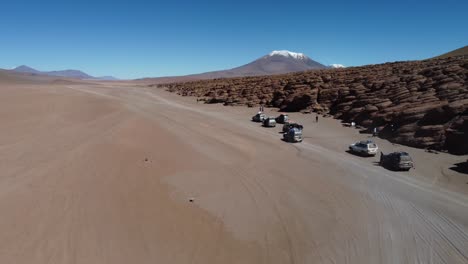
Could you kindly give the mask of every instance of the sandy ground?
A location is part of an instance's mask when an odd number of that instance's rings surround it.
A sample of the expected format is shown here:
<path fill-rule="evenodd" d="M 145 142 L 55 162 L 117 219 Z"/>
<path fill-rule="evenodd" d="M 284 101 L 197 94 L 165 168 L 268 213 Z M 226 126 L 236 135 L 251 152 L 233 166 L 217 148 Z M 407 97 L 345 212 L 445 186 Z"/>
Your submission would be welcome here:
<path fill-rule="evenodd" d="M 381 149 L 387 152 L 397 149 L 407 150 L 415 159 L 416 169 L 409 172 L 392 172 L 376 165 L 377 158 L 363 158 L 345 152 L 348 144 L 367 137 L 355 129 L 343 127 L 337 120 L 320 118 L 318 125 L 312 115 L 292 114 L 292 118 L 306 125 L 304 143 L 290 144 L 281 141 L 280 127 L 268 129 L 249 121 L 257 109 L 197 104 L 194 98 L 185 98 L 160 90 L 121 84 L 80 84 L 64 81 L 17 79 L 0 72 L 0 263 L 302 263 L 468 263 L 468 175 L 452 171 L 453 164 L 466 160 L 467 156 L 428 153 L 421 150 L 395 145 L 376 139 Z M 274 109 L 267 109 L 267 113 L 277 114 Z"/>

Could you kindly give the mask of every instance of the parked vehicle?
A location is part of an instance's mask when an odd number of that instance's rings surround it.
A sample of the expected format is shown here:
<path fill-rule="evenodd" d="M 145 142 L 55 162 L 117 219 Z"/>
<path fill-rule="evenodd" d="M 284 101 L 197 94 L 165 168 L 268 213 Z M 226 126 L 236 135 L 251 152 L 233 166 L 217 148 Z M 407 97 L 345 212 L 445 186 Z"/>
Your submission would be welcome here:
<path fill-rule="evenodd" d="M 302 142 L 303 138 L 302 133 L 302 129 L 300 129 L 296 127 L 292 127 L 289 131 L 283 134 L 283 137 L 284 141 L 294 143 L 298 142 Z"/>
<path fill-rule="evenodd" d="M 252 117 L 252 121 L 257 122 L 263 122 L 263 121 L 266 117 L 266 115 L 261 112 L 259 112 L 254 116 Z"/>
<path fill-rule="evenodd" d="M 282 129 L 283 133 L 287 133 L 291 128 L 297 128 L 301 130 L 303 129 L 303 126 L 299 124 L 292 122 L 286 121 L 288 122 L 284 122 L 286 123 L 284 124 Z"/>
<path fill-rule="evenodd" d="M 376 155 L 378 151 L 378 147 L 373 141 L 369 140 L 365 141 L 361 141 L 354 143 L 349 146 L 349 150 L 354 153 L 369 156 L 374 156 Z"/>
<path fill-rule="evenodd" d="M 289 118 L 287 114 L 281 114 L 277 117 L 276 117 L 275 121 L 280 124 L 286 124 L 284 123 L 288 122 Z"/>
<path fill-rule="evenodd" d="M 407 171 L 414 167 L 413 161 L 409 154 L 405 152 L 395 152 L 384 155 L 381 151 L 380 160 L 380 165 L 386 168 L 394 170 L 402 170 Z"/>
<path fill-rule="evenodd" d="M 264 119 L 263 122 L 263 126 L 266 127 L 274 127 L 276 126 L 276 122 L 274 117 L 268 117 Z"/>

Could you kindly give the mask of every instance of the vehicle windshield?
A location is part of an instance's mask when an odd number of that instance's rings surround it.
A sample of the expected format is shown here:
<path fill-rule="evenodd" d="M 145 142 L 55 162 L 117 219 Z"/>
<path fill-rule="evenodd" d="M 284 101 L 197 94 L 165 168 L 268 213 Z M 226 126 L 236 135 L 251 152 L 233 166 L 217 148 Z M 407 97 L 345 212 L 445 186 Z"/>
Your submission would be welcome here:
<path fill-rule="evenodd" d="M 368 147 L 371 148 L 376 148 L 377 147 L 376 144 L 370 143 L 372 144 L 368 144 Z"/>

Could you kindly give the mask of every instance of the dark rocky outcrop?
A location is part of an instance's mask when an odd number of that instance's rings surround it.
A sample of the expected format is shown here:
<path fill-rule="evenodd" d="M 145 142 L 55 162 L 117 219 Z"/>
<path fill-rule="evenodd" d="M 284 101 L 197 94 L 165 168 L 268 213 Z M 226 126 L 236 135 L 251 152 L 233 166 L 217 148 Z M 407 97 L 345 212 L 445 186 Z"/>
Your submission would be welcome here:
<path fill-rule="evenodd" d="M 182 95 L 205 98 L 207 103 L 223 103 L 227 105 L 256 105 L 261 104 L 279 108 L 283 111 L 313 111 L 332 114 L 336 118 L 346 121 L 353 121 L 362 126 L 369 128 L 378 127 L 381 136 L 395 142 L 421 148 L 431 148 L 448 151 L 457 154 L 468 154 L 468 58 L 455 58 L 437 59 L 421 61 L 399 62 L 342 69 L 320 70 L 281 75 L 209 80 L 161 85 L 171 92 L 176 92 Z"/>

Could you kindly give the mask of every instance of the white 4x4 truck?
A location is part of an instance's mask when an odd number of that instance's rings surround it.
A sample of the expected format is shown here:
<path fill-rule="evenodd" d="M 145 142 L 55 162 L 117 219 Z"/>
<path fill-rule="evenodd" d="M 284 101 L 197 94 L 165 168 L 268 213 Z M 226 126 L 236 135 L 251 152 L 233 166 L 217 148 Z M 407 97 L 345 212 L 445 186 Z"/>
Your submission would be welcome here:
<path fill-rule="evenodd" d="M 374 156 L 376 155 L 378 151 L 378 146 L 372 141 L 368 140 L 366 141 L 360 141 L 350 145 L 349 148 L 349 150 L 357 154 L 365 155 L 370 156 Z"/>

